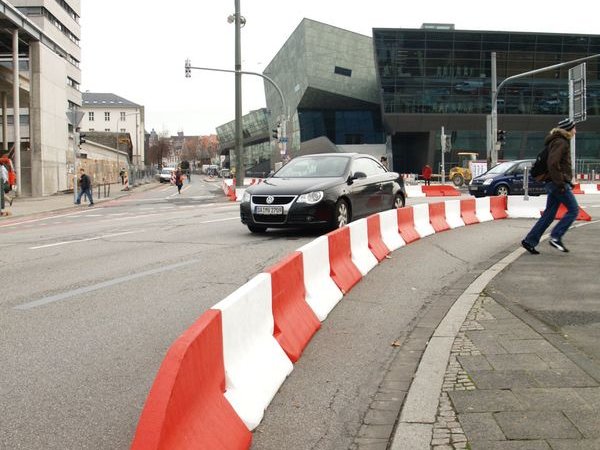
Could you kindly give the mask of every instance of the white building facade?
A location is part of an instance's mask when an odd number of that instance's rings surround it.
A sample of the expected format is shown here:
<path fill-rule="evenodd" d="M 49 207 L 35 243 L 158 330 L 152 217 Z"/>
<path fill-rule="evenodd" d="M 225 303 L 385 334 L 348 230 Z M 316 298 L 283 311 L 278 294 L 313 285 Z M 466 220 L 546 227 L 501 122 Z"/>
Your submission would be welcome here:
<path fill-rule="evenodd" d="M 130 163 L 137 168 L 145 165 L 144 142 L 145 113 L 144 107 L 112 93 L 98 93 L 84 92 L 82 98 L 82 110 L 84 114 L 80 126 L 81 133 L 88 131 L 120 133 L 119 141 L 129 138 L 131 139 L 132 155 Z"/>

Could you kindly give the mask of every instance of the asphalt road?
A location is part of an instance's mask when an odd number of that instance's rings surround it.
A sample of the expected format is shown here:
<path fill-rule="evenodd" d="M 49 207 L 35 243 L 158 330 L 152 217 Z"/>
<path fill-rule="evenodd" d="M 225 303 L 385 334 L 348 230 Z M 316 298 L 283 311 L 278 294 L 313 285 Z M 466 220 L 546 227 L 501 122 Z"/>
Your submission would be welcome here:
<path fill-rule="evenodd" d="M 264 235 L 252 235 L 239 222 L 238 206 L 225 200 L 217 185 L 194 179 L 179 196 L 171 185 L 90 208 L 22 221 L 18 226 L 1 228 L 0 251 L 4 280 L 0 306 L 0 449 L 113 449 L 128 448 L 149 389 L 170 344 L 202 313 L 264 269 L 312 239 L 318 234 L 271 230 Z M 515 220 L 483 224 L 432 236 L 401 249 L 375 269 L 346 296 L 323 325 L 275 399 L 255 435 L 253 448 L 347 448 L 358 428 L 369 401 L 396 349 L 391 344 L 413 327 L 418 316 L 460 276 L 491 264 L 495 255 L 514 247 L 533 221 Z"/>

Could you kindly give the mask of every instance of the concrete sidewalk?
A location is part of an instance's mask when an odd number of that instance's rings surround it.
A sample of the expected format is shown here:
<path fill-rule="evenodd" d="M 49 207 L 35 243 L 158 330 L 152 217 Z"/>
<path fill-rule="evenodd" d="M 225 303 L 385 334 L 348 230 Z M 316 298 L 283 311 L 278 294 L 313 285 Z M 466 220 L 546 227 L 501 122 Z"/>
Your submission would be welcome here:
<path fill-rule="evenodd" d="M 390 448 L 394 450 L 407 449 L 464 449 L 481 450 L 510 449 L 555 450 L 600 449 L 600 314 L 599 243 L 600 222 L 593 222 L 570 230 L 564 239 L 571 253 L 560 253 L 543 241 L 538 248 L 542 255 L 530 255 L 520 248 L 509 255 L 491 277 L 478 288 L 471 290 L 471 306 L 458 315 L 459 298 L 430 338 L 406 397 Z M 436 374 L 435 363 L 428 362 L 428 353 L 443 361 L 445 369 Z M 446 339 L 447 352 L 440 351 L 439 339 Z M 454 329 L 454 339 L 448 340 L 445 330 Z"/>
<path fill-rule="evenodd" d="M 82 205 L 74 205 L 74 195 L 72 191 L 67 193 L 62 193 L 49 196 L 39 197 L 23 197 L 15 198 L 11 207 L 7 201 L 5 210 L 10 212 L 10 216 L 4 216 L 0 217 L 0 221 L 7 219 L 55 211 L 70 210 L 88 206 L 87 198 L 82 199 Z M 128 190 L 124 190 L 124 186 L 119 183 L 111 184 L 107 186 L 94 186 L 92 194 L 95 204 L 100 204 L 107 201 L 112 200 L 126 196 L 136 192 L 141 192 L 159 186 L 159 182 L 153 181 L 148 183 L 132 187 Z"/>

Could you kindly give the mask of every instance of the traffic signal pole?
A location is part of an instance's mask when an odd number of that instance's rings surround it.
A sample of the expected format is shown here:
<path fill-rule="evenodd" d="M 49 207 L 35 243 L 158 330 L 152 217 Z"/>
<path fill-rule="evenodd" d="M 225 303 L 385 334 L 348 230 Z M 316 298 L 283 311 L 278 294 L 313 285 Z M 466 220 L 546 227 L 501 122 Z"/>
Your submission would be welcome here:
<path fill-rule="evenodd" d="M 487 135 L 487 144 L 489 160 L 497 162 L 497 149 L 495 139 L 496 141 L 498 127 L 497 122 L 497 103 L 498 95 L 503 86 L 509 82 L 517 79 L 568 66 L 594 59 L 600 58 L 600 54 L 596 54 L 591 56 L 565 62 L 529 71 L 506 78 L 496 87 L 496 60 L 495 53 L 492 51 L 492 107 L 490 121 L 489 131 Z M 574 160 L 572 164 L 576 164 Z"/>

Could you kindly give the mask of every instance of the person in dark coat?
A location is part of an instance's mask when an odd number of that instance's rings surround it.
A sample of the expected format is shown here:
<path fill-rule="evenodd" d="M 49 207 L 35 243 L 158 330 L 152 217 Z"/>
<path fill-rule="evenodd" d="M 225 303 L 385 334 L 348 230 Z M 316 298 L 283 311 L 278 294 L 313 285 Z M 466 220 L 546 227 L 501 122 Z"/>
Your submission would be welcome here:
<path fill-rule="evenodd" d="M 540 254 L 536 248 L 543 234 L 553 221 L 561 203 L 567 208 L 567 212 L 551 231 L 549 244 L 561 252 L 569 252 L 562 242 L 562 238 L 579 214 L 579 206 L 572 191 L 571 181 L 573 176 L 570 146 L 570 142 L 576 133 L 575 123 L 568 118 L 560 121 L 557 127 L 551 130 L 545 139 L 544 145 L 548 146 L 547 171 L 535 178 L 539 181 L 544 181 L 547 195 L 546 207 L 542 215 L 521 243 L 524 248 L 532 254 Z"/>
<path fill-rule="evenodd" d="M 175 173 L 175 183 L 176 185 L 178 190 L 178 194 L 181 194 L 181 190 L 183 183 L 183 174 L 181 170 L 182 169 L 177 169 Z"/>
<path fill-rule="evenodd" d="M 80 205 L 82 196 L 86 195 L 89 201 L 89 206 L 95 205 L 94 204 L 92 196 L 91 180 L 89 176 L 85 174 L 85 170 L 82 168 L 80 169 L 79 188 L 79 193 L 77 197 L 76 204 Z"/>

